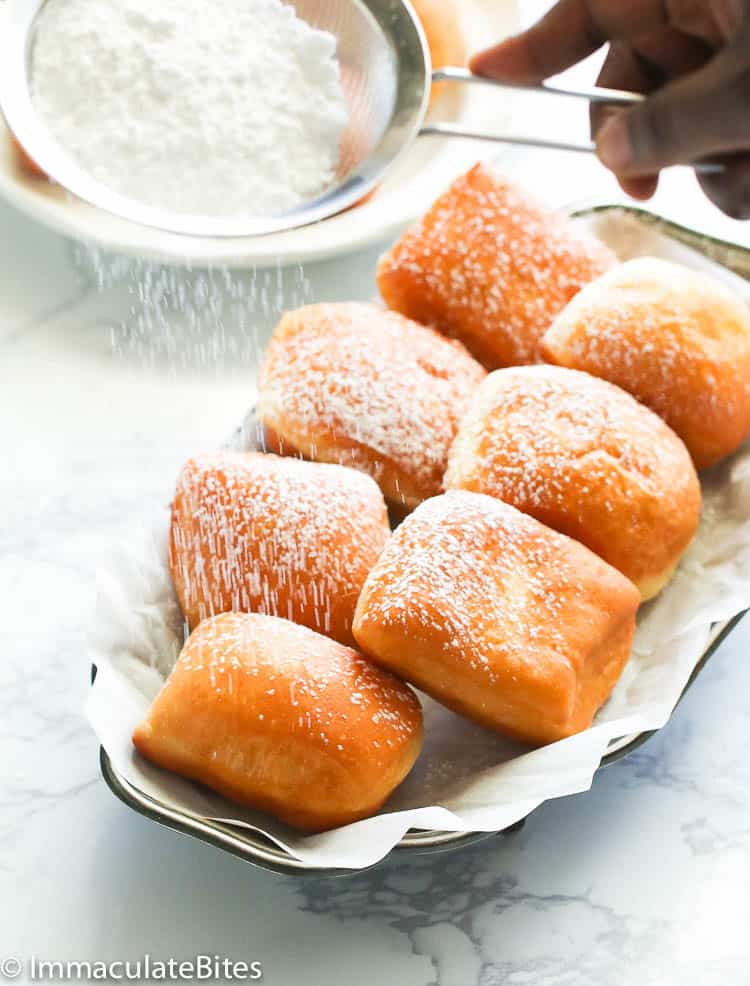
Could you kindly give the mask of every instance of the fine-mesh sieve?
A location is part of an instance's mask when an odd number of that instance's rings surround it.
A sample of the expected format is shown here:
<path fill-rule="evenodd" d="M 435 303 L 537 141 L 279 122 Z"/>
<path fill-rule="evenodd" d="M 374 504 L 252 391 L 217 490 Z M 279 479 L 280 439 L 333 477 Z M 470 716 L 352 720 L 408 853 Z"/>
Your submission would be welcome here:
<path fill-rule="evenodd" d="M 0 34 L 0 107 L 11 130 L 32 158 L 52 179 L 81 199 L 131 221 L 180 234 L 214 237 L 241 237 L 267 234 L 308 225 L 339 213 L 367 195 L 399 155 L 418 134 L 466 137 L 576 151 L 592 151 L 591 143 L 566 143 L 474 132 L 451 124 L 424 124 L 432 80 L 499 85 L 457 68 L 444 68 L 432 74 L 429 50 L 420 24 L 408 0 L 293 0 L 298 15 L 314 26 L 332 33 L 338 40 L 337 51 L 351 118 L 342 143 L 342 159 L 336 183 L 318 198 L 286 212 L 268 216 L 190 216 L 160 210 L 124 196 L 102 185 L 84 170 L 55 141 L 34 109 L 30 88 L 30 63 L 36 16 L 46 0 L 4 0 L 4 29 Z M 593 87 L 577 91 L 546 85 L 530 87 L 553 93 L 624 105 L 642 98 L 636 94 Z"/>

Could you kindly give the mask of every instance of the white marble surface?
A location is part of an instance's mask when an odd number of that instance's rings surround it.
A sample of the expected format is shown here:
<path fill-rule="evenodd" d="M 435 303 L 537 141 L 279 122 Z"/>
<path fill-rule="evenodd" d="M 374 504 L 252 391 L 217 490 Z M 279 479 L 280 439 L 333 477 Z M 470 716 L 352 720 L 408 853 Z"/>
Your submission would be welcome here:
<path fill-rule="evenodd" d="M 99 778 L 96 743 L 80 714 L 88 682 L 86 631 L 93 618 L 93 579 L 97 558 L 112 536 L 125 530 L 167 489 L 181 460 L 190 452 L 214 446 L 236 422 L 252 395 L 254 329 L 261 338 L 278 305 L 303 298 L 368 297 L 377 250 L 305 271 L 288 273 L 282 291 L 264 276 L 266 311 L 244 317 L 214 280 L 208 295 L 220 304 L 202 310 L 196 325 L 169 313 L 163 325 L 147 317 L 127 278 L 99 289 L 74 246 L 0 204 L 0 583 L 0 955 L 99 960 L 209 953 L 263 961 L 265 982 L 282 986 L 507 986 L 735 986 L 748 981 L 750 897 L 750 682 L 750 621 L 723 646 L 665 730 L 627 760 L 599 775 L 590 793 L 542 806 L 519 833 L 452 856 L 388 862 L 381 870 L 340 880 L 306 882 L 273 876 L 137 816 L 115 800 Z M 590 162 L 510 156 L 507 163 L 557 201 L 613 195 L 612 182 Z M 662 192 L 661 206 L 684 219 L 747 240 L 746 228 L 723 221 L 696 197 L 691 179 L 676 175 Z M 151 280 L 198 296 L 206 281 L 163 270 Z M 249 277 L 237 276 L 233 289 L 249 293 Z"/>

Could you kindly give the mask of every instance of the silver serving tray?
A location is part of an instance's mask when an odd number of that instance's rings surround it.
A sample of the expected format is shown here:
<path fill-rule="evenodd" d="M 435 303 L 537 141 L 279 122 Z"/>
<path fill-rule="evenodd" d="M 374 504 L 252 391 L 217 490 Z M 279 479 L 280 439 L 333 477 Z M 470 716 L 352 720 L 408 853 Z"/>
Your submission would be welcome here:
<path fill-rule="evenodd" d="M 208 820 L 167 806 L 132 786 L 113 766 L 105 750 L 100 747 L 100 767 L 103 778 L 112 792 L 124 803 L 137 812 L 167 827 L 215 846 L 263 869 L 288 875 L 315 877 L 346 877 L 362 871 L 336 868 L 317 868 L 298 860 L 261 834 L 246 829 Z M 659 232 L 691 247 L 750 281 L 750 251 L 740 246 L 712 238 L 674 223 L 645 210 L 621 205 L 600 205 L 572 211 L 573 216 L 584 217 L 607 211 L 627 212 Z M 393 860 L 420 854 L 452 852 L 489 839 L 502 837 L 520 829 L 525 819 L 500 832 L 464 833 L 430 830 L 409 830 L 387 858 Z M 681 696 L 680 701 L 696 680 L 712 655 L 745 615 L 745 611 L 728 621 L 715 624 L 706 649 L 696 666 Z M 647 731 L 612 740 L 600 764 L 601 769 L 621 760 L 646 742 L 656 731 Z M 92 668 L 92 681 L 96 672 Z"/>

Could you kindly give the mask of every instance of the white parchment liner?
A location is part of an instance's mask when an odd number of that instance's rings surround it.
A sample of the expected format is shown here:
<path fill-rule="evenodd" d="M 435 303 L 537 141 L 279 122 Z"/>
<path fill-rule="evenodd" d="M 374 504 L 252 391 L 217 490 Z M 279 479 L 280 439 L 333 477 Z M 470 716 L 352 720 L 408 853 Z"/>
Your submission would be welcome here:
<path fill-rule="evenodd" d="M 465 832 L 498 830 L 516 822 L 545 800 L 586 790 L 610 740 L 632 733 L 660 728 L 667 721 L 693 669 L 707 645 L 712 623 L 728 619 L 750 605 L 750 444 L 728 462 L 703 477 L 704 507 L 700 530 L 670 586 L 640 614 L 633 656 L 610 700 L 586 732 L 531 752 L 458 717 L 425 698 L 426 746 L 416 768 L 379 816 L 320 835 L 304 836 L 259 813 L 237 807 L 219 796 L 147 763 L 132 748 L 131 734 L 177 657 L 183 638 L 183 624 L 167 568 L 168 509 L 160 509 L 152 530 L 133 536 L 114 550 L 99 578 L 98 606 L 91 650 L 99 672 L 87 703 L 87 716 L 117 771 L 135 787 L 168 806 L 196 815 L 259 830 L 294 856 L 313 866 L 355 868 L 371 865 L 387 854 L 410 827 Z M 606 213 L 586 222 L 624 258 L 653 254 L 708 270 L 731 282 L 750 300 L 750 286 L 744 281 L 684 246 L 661 236 L 625 214 Z"/>

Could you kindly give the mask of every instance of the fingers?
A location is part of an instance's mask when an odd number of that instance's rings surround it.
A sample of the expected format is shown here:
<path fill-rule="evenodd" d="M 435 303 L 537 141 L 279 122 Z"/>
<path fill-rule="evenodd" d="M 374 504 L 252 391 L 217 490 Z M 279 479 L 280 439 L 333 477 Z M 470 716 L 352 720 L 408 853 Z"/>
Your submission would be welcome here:
<path fill-rule="evenodd" d="M 745 220 L 750 219 L 750 153 L 726 158 L 723 162 L 725 171 L 716 175 L 698 175 L 699 182 L 703 190 L 719 209 L 734 219 Z"/>
<path fill-rule="evenodd" d="M 661 0 L 561 0 L 538 22 L 526 31 L 474 56 L 470 63 L 472 72 L 504 81 L 523 83 L 535 83 L 564 70 L 591 54 L 608 40 L 626 40 L 654 30 L 668 22 L 667 5 Z"/>
<path fill-rule="evenodd" d="M 603 87 L 648 94 L 671 79 L 697 70 L 705 64 L 713 54 L 708 46 L 671 28 L 665 28 L 639 39 L 635 45 L 623 42 L 612 43 L 597 80 L 597 84 Z M 616 110 L 604 103 L 592 103 L 590 109 L 591 131 L 594 137 L 605 121 Z"/>
<path fill-rule="evenodd" d="M 695 70 L 704 64 L 712 53 L 705 44 L 683 34 L 670 27 L 665 27 L 637 40 L 637 48 L 627 42 L 616 42 L 611 45 L 596 83 L 604 87 L 649 94 L 674 76 Z M 633 198 L 644 200 L 654 196 L 658 183 L 658 173 L 636 177 L 618 176 L 618 181 L 625 192 Z M 618 111 L 605 104 L 593 103 L 590 110 L 591 131 L 594 138 L 610 117 Z"/>
<path fill-rule="evenodd" d="M 629 43 L 617 42 L 611 45 L 597 80 L 597 84 L 605 87 L 636 92 L 648 93 L 658 86 L 663 80 L 662 74 L 651 65 L 642 60 Z M 655 192 L 658 184 L 658 175 L 629 178 L 617 178 L 624 192 L 635 199 L 644 200 L 651 198 Z M 591 134 L 595 137 L 608 118 L 618 111 L 605 104 L 592 103 L 590 109 Z"/>
<path fill-rule="evenodd" d="M 658 189 L 659 178 L 658 174 L 653 176 L 648 176 L 632 178 L 618 177 L 618 182 L 625 193 L 632 198 L 642 202 L 652 198 Z"/>
<path fill-rule="evenodd" d="M 598 49 L 605 39 L 598 31 L 591 17 L 589 6 L 584 0 L 561 0 L 541 20 L 525 32 L 475 56 L 470 63 L 471 70 L 477 74 L 505 80 L 526 83 L 538 82 L 576 63 Z"/>
<path fill-rule="evenodd" d="M 718 47 L 736 35 L 742 24 L 746 14 L 746 0 L 717 0 L 708 3 L 704 0 L 680 0 L 674 7 L 675 21 L 680 30 L 686 33 L 705 40 Z"/>
<path fill-rule="evenodd" d="M 665 27 L 645 36 L 639 37 L 635 44 L 638 56 L 644 66 L 648 67 L 656 80 L 654 88 L 669 80 L 699 70 L 716 52 L 706 41 L 685 34 L 681 29 L 674 27 Z"/>
<path fill-rule="evenodd" d="M 662 75 L 641 59 L 630 44 L 618 42 L 611 45 L 597 79 L 597 86 L 647 94 L 658 87 L 663 81 Z M 592 136 L 595 137 L 607 119 L 618 110 L 605 103 L 591 103 L 589 112 Z"/>
<path fill-rule="evenodd" d="M 748 84 L 742 74 L 732 78 L 731 60 L 721 54 L 698 71 L 665 85 L 643 102 L 626 111 L 621 111 L 608 118 L 597 134 L 597 152 L 603 163 L 620 176 L 629 177 L 653 174 L 670 165 L 690 163 L 700 159 L 741 150 L 750 145 L 750 123 L 746 109 Z"/>
<path fill-rule="evenodd" d="M 592 125 L 600 158 L 617 176 L 625 191 L 637 198 L 648 198 L 655 190 L 659 172 L 664 167 L 734 154 L 722 175 L 701 175 L 701 183 L 709 197 L 727 214 L 750 218 L 750 89 L 750 26 L 743 28 L 750 11 L 750 0 L 722 0 L 709 5 L 693 0 L 559 0 L 543 19 L 525 32 L 475 56 L 469 65 L 475 73 L 511 83 L 534 84 L 563 71 L 597 50 L 605 41 L 629 43 L 612 46 L 599 82 L 608 87 L 652 94 L 629 110 L 593 108 Z M 731 38 L 730 44 L 714 57 L 712 49 Z"/>

